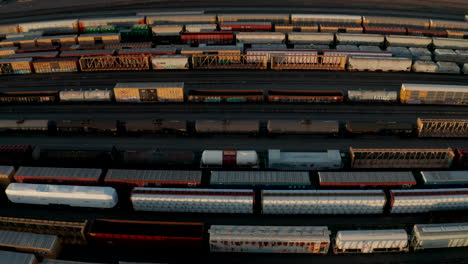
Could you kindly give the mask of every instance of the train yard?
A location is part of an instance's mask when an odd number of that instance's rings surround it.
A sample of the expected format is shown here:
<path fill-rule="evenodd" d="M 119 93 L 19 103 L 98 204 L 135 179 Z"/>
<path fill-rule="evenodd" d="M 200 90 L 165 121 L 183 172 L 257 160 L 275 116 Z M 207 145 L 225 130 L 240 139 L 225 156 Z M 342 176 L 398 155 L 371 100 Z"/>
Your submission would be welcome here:
<path fill-rule="evenodd" d="M 468 231 L 468 82 L 466 78 L 468 67 L 468 22 L 453 14 L 390 16 L 373 15 L 366 11 L 358 14 L 298 13 L 292 7 L 283 13 L 227 13 L 223 11 L 127 14 L 114 17 L 79 15 L 60 20 L 24 21 L 19 17 L 0 26 L 0 238 L 0 263 L 6 259 L 24 259 L 26 263 L 61 264 L 61 260 L 118 263 L 123 261 L 259 263 L 304 262 L 341 263 L 345 261 L 373 263 L 385 257 L 384 263 L 438 263 L 467 262 Z"/>

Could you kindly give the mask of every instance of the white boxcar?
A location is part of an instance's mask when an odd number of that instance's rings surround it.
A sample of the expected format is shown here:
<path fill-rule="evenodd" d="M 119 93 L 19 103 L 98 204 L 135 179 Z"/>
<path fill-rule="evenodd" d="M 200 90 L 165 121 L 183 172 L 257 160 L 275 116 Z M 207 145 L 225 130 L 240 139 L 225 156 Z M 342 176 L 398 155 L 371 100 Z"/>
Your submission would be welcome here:
<path fill-rule="evenodd" d="M 340 33 L 335 33 L 336 37 L 337 43 L 341 44 L 362 45 L 371 45 L 378 46 L 383 44 L 385 40 L 385 36 L 384 35 L 374 34 L 362 34 Z"/>
<path fill-rule="evenodd" d="M 215 24 L 190 24 L 185 26 L 185 31 L 188 32 L 201 32 L 216 31 L 217 29 L 217 25 Z"/>
<path fill-rule="evenodd" d="M 286 37 L 285 33 L 279 32 L 237 32 L 236 35 L 236 39 L 238 43 L 247 43 L 251 44 L 256 43 L 265 44 L 269 44 L 284 43 L 286 39 Z"/>
<path fill-rule="evenodd" d="M 160 36 L 178 36 L 183 30 L 183 25 L 179 24 L 175 24 L 177 25 L 152 25 L 152 31 L 153 35 Z"/>
<path fill-rule="evenodd" d="M 314 64 L 318 62 L 318 52 L 314 50 L 266 50 L 248 49 L 246 53 L 248 55 L 266 55 L 269 62 L 273 54 L 274 56 L 274 61 L 283 63 L 304 64 Z M 264 59 L 258 56 L 257 56 L 247 58 L 247 61 L 252 63 L 255 62 L 260 62 Z M 280 56 L 285 55 L 287 56 Z"/>
<path fill-rule="evenodd" d="M 437 64 L 431 60 L 432 61 L 423 61 L 417 60 L 419 61 L 415 61 L 412 66 L 412 70 L 415 72 L 421 72 L 434 73 L 438 72 L 438 68 L 439 68 Z"/>
<path fill-rule="evenodd" d="M 151 25 L 152 24 L 164 23 L 177 24 L 195 24 L 212 23 L 216 23 L 216 14 L 188 14 L 178 15 L 164 14 L 156 15 L 146 16 L 146 23 Z"/>
<path fill-rule="evenodd" d="M 416 250 L 434 248 L 466 247 L 468 246 L 468 223 L 450 223 L 448 224 L 418 224 L 414 225 L 413 231 L 411 235 L 411 246 Z"/>
<path fill-rule="evenodd" d="M 70 34 L 79 32 L 78 19 L 70 19 L 66 20 L 42 21 L 38 22 L 22 23 L 18 25 L 19 31 L 20 32 L 42 31 L 46 34 Z"/>
<path fill-rule="evenodd" d="M 408 48 L 404 47 L 387 47 L 386 51 L 391 52 L 394 57 L 399 57 L 412 58 L 411 53 Z"/>
<path fill-rule="evenodd" d="M 24 253 L 22 253 L 7 251 L 0 250 L 0 263 L 11 264 L 36 264 L 38 263 L 36 258 L 34 254 Z"/>
<path fill-rule="evenodd" d="M 468 188 L 455 188 L 453 189 L 436 189 L 414 190 L 390 190 L 390 199 L 391 213 L 420 213 L 437 211 L 460 210 L 468 210 Z"/>
<path fill-rule="evenodd" d="M 257 14 L 254 13 L 250 14 L 218 14 L 218 21 L 219 23 L 230 22 L 263 22 L 284 23 L 289 23 L 289 14 L 275 14 L 261 13 Z"/>
<path fill-rule="evenodd" d="M 408 252 L 408 233 L 403 229 L 389 229 L 387 230 L 364 230 L 342 231 L 337 232 L 333 249 L 335 254 L 346 253 L 365 253 L 388 252 Z"/>
<path fill-rule="evenodd" d="M 291 21 L 293 24 L 302 23 L 326 23 L 349 24 L 354 24 L 361 25 L 362 21 L 362 16 L 352 15 L 327 14 L 291 14 Z"/>
<path fill-rule="evenodd" d="M 78 91 L 71 90 L 67 91 L 60 91 L 59 94 L 60 101 L 84 101 L 84 92 L 82 91 Z"/>
<path fill-rule="evenodd" d="M 102 90 L 97 89 L 93 90 L 85 90 L 84 93 L 84 100 L 87 101 L 111 101 L 113 98 L 113 94 L 112 90 Z"/>
<path fill-rule="evenodd" d="M 330 243 L 330 232 L 326 226 L 242 226 L 220 225 L 212 225 L 208 231 L 209 237 L 210 252 L 226 252 L 249 253 L 292 253 L 315 254 L 327 254 Z"/>
<path fill-rule="evenodd" d="M 394 102 L 398 101 L 398 92 L 396 91 L 387 91 L 365 90 L 348 90 L 348 100 L 350 101 L 363 102 Z"/>
<path fill-rule="evenodd" d="M 259 162 L 258 155 L 256 151 L 244 150 L 206 150 L 202 152 L 201 162 L 202 166 L 214 167 L 231 166 L 249 166 L 247 167 L 257 166 Z"/>
<path fill-rule="evenodd" d="M 462 49 L 468 49 L 468 39 L 460 39 L 442 38 L 438 38 L 434 37 L 433 40 L 433 44 L 435 47 L 436 48 L 443 48 Z"/>
<path fill-rule="evenodd" d="M 421 173 L 424 184 L 425 185 L 461 185 L 468 184 L 468 171 L 422 171 Z"/>
<path fill-rule="evenodd" d="M 254 202 L 254 191 L 241 189 L 237 190 L 229 189 L 194 189 L 172 188 L 155 188 L 137 187 L 133 189 L 130 197 L 134 210 L 139 211 L 177 212 L 194 213 L 233 213 L 252 214 Z"/>
<path fill-rule="evenodd" d="M 454 62 L 437 62 L 438 69 L 437 71 L 438 73 L 453 74 L 460 74 L 460 67 Z"/>
<path fill-rule="evenodd" d="M 342 161 L 340 152 L 337 150 L 329 150 L 326 152 L 282 152 L 281 150 L 273 149 L 268 150 L 268 156 L 269 168 L 273 169 L 288 170 L 315 170 L 338 169 L 342 167 Z"/>
<path fill-rule="evenodd" d="M 291 32 L 287 33 L 289 43 L 294 44 L 322 44 L 329 45 L 334 43 L 334 33 L 324 33 L 304 32 Z"/>
<path fill-rule="evenodd" d="M 432 42 L 432 38 L 428 37 L 418 36 L 414 36 L 394 35 L 387 35 L 385 36 L 388 46 L 397 47 L 422 47 L 427 48 Z"/>
<path fill-rule="evenodd" d="M 412 60 L 408 58 L 383 57 L 376 57 L 352 56 L 348 58 L 347 68 L 351 71 L 410 71 L 412 64 Z"/>
<path fill-rule="evenodd" d="M 161 55 L 159 56 L 153 56 L 151 60 L 153 69 L 156 70 L 163 70 L 182 69 L 189 69 L 189 58 L 188 56 L 180 55 Z"/>
<path fill-rule="evenodd" d="M 386 203 L 385 194 L 383 190 L 262 190 L 262 210 L 263 214 L 382 214 Z"/>
<path fill-rule="evenodd" d="M 108 187 L 80 186 L 64 185 L 33 184 L 19 183 L 11 183 L 6 190 L 7 197 L 11 202 L 16 203 L 36 204 L 45 205 L 56 204 L 83 207 L 106 208 L 111 208 L 115 207 L 118 201 L 118 195 L 114 188 Z"/>

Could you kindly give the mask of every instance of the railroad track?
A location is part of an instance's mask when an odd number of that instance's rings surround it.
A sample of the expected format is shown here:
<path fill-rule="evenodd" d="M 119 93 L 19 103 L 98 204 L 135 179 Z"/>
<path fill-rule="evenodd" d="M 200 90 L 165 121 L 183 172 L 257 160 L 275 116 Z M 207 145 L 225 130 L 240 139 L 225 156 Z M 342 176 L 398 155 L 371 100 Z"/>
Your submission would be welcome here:
<path fill-rule="evenodd" d="M 365 114 L 381 114 L 422 115 L 447 116 L 459 116 L 459 118 L 464 118 L 468 117 L 468 108 L 461 106 L 443 106 L 421 105 L 374 105 L 376 104 L 363 105 L 341 104 L 343 105 L 305 104 L 196 104 L 192 103 L 178 104 L 124 104 L 82 104 L 60 105 L 8 105 L 0 106 L 0 113 L 87 113 L 91 114 L 104 113 L 207 113 L 322 113 Z"/>

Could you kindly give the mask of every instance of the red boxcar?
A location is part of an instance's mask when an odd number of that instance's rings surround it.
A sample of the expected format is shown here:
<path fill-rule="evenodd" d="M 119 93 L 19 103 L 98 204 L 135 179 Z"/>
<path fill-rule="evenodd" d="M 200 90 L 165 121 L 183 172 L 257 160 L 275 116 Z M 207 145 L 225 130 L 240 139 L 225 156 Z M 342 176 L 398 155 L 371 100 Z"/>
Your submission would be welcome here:
<path fill-rule="evenodd" d="M 183 44 L 229 44 L 233 43 L 234 39 L 234 36 L 232 31 L 214 31 L 212 32 L 192 32 L 182 33 L 181 36 L 181 40 Z"/>
<path fill-rule="evenodd" d="M 50 51 L 46 52 L 36 52 L 18 53 L 14 54 L 9 56 L 9 58 L 55 58 L 58 56 L 59 52 L 57 51 Z"/>
<path fill-rule="evenodd" d="M 345 172 L 341 171 L 339 172 L 318 172 L 319 178 L 319 184 L 321 188 L 332 189 L 344 189 L 363 188 L 367 189 L 372 188 L 409 188 L 415 186 L 417 183 L 411 171 L 396 171 L 392 172 L 380 171 L 375 171 Z"/>
<path fill-rule="evenodd" d="M 413 28 L 407 28 L 408 35 L 422 36 L 433 37 L 447 37 L 448 35 L 448 33 L 444 30 L 427 29 Z"/>
<path fill-rule="evenodd" d="M 455 157 L 456 161 L 456 165 L 463 168 L 468 168 L 468 149 L 456 148 L 456 155 Z"/>
<path fill-rule="evenodd" d="M 299 90 L 269 90 L 268 93 L 268 102 L 287 103 L 340 103 L 344 101 L 344 95 L 342 91 L 321 91 Z"/>
<path fill-rule="evenodd" d="M 191 187 L 201 186 L 202 175 L 202 171 L 163 170 L 134 170 L 114 169 L 110 169 L 105 178 L 104 182 L 108 185 L 119 187 L 121 186 L 128 187 L 148 187 L 150 186 Z"/>
<path fill-rule="evenodd" d="M 161 247 L 174 247 L 174 250 L 179 250 L 183 247 L 183 251 L 193 251 L 203 249 L 204 223 L 178 222 L 141 221 L 127 220 L 95 219 L 90 225 L 89 234 L 90 242 L 99 243 L 122 245 L 133 247 L 142 247 L 146 248 Z"/>
<path fill-rule="evenodd" d="M 28 53 L 45 52 L 58 51 L 59 48 L 57 47 L 37 47 L 33 48 L 28 48 L 18 49 L 14 52 L 17 53 Z"/>
<path fill-rule="evenodd" d="M 221 24 L 220 28 L 221 30 L 232 31 L 253 32 L 259 31 L 264 32 L 268 32 L 272 31 L 272 26 L 271 22 L 226 22 Z"/>
<path fill-rule="evenodd" d="M 399 35 L 406 35 L 407 33 L 407 29 L 403 27 L 386 27 L 368 26 L 364 27 L 364 33 L 375 34 L 380 34 Z"/>
<path fill-rule="evenodd" d="M 98 185 L 100 177 L 102 173 L 102 169 L 76 168 L 61 168 L 39 167 L 20 167 L 14 176 L 15 181 L 19 183 L 54 184 L 81 185 Z"/>
<path fill-rule="evenodd" d="M 19 165 L 32 160 L 33 152 L 33 146 L 31 145 L 0 145 L 0 163 L 3 165 Z"/>

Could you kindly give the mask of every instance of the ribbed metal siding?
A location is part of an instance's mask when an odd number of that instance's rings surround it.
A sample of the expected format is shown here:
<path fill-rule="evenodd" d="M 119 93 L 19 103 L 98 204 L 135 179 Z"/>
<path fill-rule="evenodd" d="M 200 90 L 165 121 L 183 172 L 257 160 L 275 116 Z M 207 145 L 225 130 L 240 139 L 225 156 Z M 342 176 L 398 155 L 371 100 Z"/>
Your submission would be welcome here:
<path fill-rule="evenodd" d="M 48 251 L 54 249 L 54 248 L 58 242 L 58 237 L 54 235 L 37 234 L 33 233 L 20 232 L 8 231 L 0 230 L 0 245 L 3 246 L 16 247 L 21 248 L 34 249 Z"/>
<path fill-rule="evenodd" d="M 283 171 L 279 172 L 273 171 L 212 171 L 210 184 L 249 184 L 254 185 L 259 184 L 286 185 L 311 185 L 308 172 L 297 172 Z"/>
<path fill-rule="evenodd" d="M 422 171 L 421 174 L 425 185 L 426 184 L 468 184 L 468 171 Z"/>
<path fill-rule="evenodd" d="M 106 180 L 120 180 L 143 181 L 162 181 L 160 182 L 169 181 L 173 182 L 178 181 L 201 181 L 202 175 L 202 171 L 192 171 L 170 170 L 132 170 L 116 169 L 112 169 L 108 171 L 106 176 Z"/>
<path fill-rule="evenodd" d="M 319 178 L 320 184 L 335 185 L 342 185 L 348 183 L 377 183 L 375 184 L 393 183 L 398 184 L 396 183 L 406 184 L 411 182 L 415 184 L 417 183 L 411 171 L 403 172 L 385 172 L 380 172 L 319 172 Z"/>
<path fill-rule="evenodd" d="M 15 175 L 15 177 L 43 177 L 66 178 L 79 178 L 94 179 L 98 180 L 101 174 L 102 170 L 100 169 L 78 168 L 62 168 L 40 167 L 20 167 L 20 168 Z"/>
<path fill-rule="evenodd" d="M 33 264 L 37 263 L 36 260 L 35 256 L 33 254 L 21 253 L 6 251 L 0 251 L 0 263 L 5 264 Z"/>

